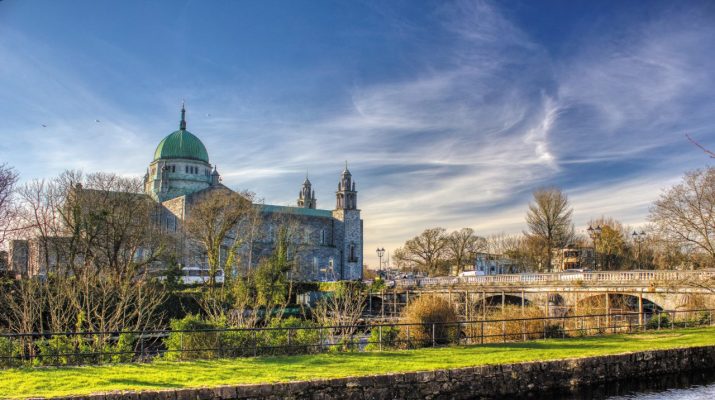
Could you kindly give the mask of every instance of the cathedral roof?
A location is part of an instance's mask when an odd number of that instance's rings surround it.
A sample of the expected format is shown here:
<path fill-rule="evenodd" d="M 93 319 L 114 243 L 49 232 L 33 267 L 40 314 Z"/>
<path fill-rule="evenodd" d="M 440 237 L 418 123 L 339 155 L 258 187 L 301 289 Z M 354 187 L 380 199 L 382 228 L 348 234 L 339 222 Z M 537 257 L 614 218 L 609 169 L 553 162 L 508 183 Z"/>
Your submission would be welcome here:
<path fill-rule="evenodd" d="M 297 207 L 282 206 L 274 205 L 257 205 L 260 211 L 264 213 L 271 214 L 285 214 L 305 216 L 316 217 L 328 218 L 332 218 L 332 211 L 328 210 L 316 209 Z"/>
<path fill-rule="evenodd" d="M 182 105 L 181 116 L 180 129 L 167 136 L 160 142 L 155 151 L 154 157 L 154 161 L 161 159 L 190 159 L 202 161 L 208 163 L 209 161 L 207 150 L 201 140 L 190 132 L 186 130 L 185 110 Z"/>
<path fill-rule="evenodd" d="M 177 130 L 166 137 L 160 142 L 155 151 L 154 160 L 163 159 L 192 159 L 202 161 L 208 163 L 209 161 L 207 150 L 201 141 L 197 137 L 187 130 Z"/>

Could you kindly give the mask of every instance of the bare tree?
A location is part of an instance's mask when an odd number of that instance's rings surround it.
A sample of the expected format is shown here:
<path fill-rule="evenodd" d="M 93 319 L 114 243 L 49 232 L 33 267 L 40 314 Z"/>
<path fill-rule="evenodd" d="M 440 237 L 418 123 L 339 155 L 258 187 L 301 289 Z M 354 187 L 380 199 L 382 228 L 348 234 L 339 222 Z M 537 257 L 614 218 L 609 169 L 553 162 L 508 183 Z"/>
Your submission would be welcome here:
<path fill-rule="evenodd" d="M 629 232 L 621 223 L 613 218 L 607 217 L 600 217 L 589 221 L 589 226 L 601 226 L 601 232 L 595 243 L 596 251 L 602 267 L 606 270 L 622 269 L 627 266 L 627 257 L 629 254 L 629 250 L 627 241 L 629 237 Z"/>
<path fill-rule="evenodd" d="M 252 204 L 253 194 L 246 192 L 240 194 L 227 190 L 218 189 L 209 191 L 201 196 L 191 208 L 184 227 L 188 235 L 199 244 L 206 255 L 209 269 L 209 286 L 215 286 L 217 272 L 222 269 L 230 275 L 238 260 L 240 247 L 255 234 L 253 229 L 241 229 L 240 223 L 246 224 L 256 220 L 254 215 L 257 211 Z"/>
<path fill-rule="evenodd" d="M 8 166 L 5 164 L 1 164 L 0 167 L 0 245 L 4 242 L 6 235 L 12 231 L 16 212 L 16 205 L 14 199 L 15 186 L 18 180 L 18 174 L 13 168 Z"/>
<path fill-rule="evenodd" d="M 172 239 L 156 222 L 159 208 L 149 197 L 142 193 L 142 182 L 138 179 L 120 177 L 116 175 L 99 173 L 85 175 L 77 171 L 66 171 L 53 181 L 31 181 L 20 189 L 21 209 L 20 218 L 26 236 L 35 240 L 39 250 L 40 267 L 35 272 L 42 272 L 43 268 L 52 268 L 79 276 L 81 270 L 108 270 L 117 277 L 134 275 L 138 270 L 148 267 L 161 258 L 170 246 Z"/>
<path fill-rule="evenodd" d="M 698 170 L 687 172 L 683 178 L 682 183 L 676 185 L 663 193 L 650 210 L 649 220 L 654 223 L 656 229 L 663 238 L 683 248 L 686 253 L 691 253 L 691 261 L 697 261 L 697 257 L 703 257 L 703 263 L 709 266 L 715 265 L 715 168 L 710 167 L 704 170 Z"/>
<path fill-rule="evenodd" d="M 447 250 L 450 258 L 457 268 L 456 274 L 458 274 L 463 271 L 465 265 L 473 261 L 474 254 L 479 250 L 486 248 L 485 240 L 475 234 L 473 229 L 469 228 L 462 228 L 461 230 L 452 232 L 445 237 Z"/>
<path fill-rule="evenodd" d="M 319 325 L 331 327 L 327 332 L 331 343 L 336 343 L 341 335 L 348 337 L 352 337 L 356 330 L 359 321 L 366 306 L 367 291 L 363 289 L 361 283 L 345 282 L 337 286 L 331 296 L 324 297 L 313 310 L 316 321 Z"/>
<path fill-rule="evenodd" d="M 393 257 L 399 264 L 411 264 L 419 270 L 430 275 L 437 275 L 446 273 L 446 254 L 447 242 L 444 228 L 431 228 L 423 231 L 420 235 L 408 240 L 402 248 L 395 250 Z"/>
<path fill-rule="evenodd" d="M 553 254 L 553 250 L 564 246 L 569 243 L 573 235 L 573 226 L 571 220 L 573 210 L 569 206 L 567 196 L 557 188 L 546 188 L 536 190 L 533 194 L 534 200 L 529 205 L 526 218 L 529 231 L 526 235 L 541 246 L 541 268 L 550 270 Z"/>

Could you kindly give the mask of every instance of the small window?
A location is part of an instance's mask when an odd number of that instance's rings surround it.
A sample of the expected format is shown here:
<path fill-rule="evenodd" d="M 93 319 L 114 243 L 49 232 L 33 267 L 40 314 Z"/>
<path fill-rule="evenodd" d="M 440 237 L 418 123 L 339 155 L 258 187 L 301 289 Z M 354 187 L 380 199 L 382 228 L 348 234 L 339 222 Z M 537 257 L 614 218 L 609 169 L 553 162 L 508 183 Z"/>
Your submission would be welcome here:
<path fill-rule="evenodd" d="M 185 173 L 187 173 L 188 175 L 189 171 L 189 167 L 187 166 L 185 166 Z"/>

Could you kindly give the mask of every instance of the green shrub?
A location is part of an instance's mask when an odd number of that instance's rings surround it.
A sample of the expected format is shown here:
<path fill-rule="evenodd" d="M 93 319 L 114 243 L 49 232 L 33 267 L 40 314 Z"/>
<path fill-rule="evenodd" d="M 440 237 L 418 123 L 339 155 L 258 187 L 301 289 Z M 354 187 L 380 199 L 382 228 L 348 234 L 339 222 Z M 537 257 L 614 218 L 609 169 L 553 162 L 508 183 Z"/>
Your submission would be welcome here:
<path fill-rule="evenodd" d="M 78 348 L 76 339 L 69 336 L 62 336 L 58 335 L 50 338 L 35 340 L 33 343 L 37 351 L 32 363 L 34 366 L 63 365 L 82 364 L 81 349 Z"/>
<path fill-rule="evenodd" d="M 302 320 L 295 317 L 291 317 L 284 319 L 274 319 L 266 328 L 288 328 L 290 329 L 268 330 L 263 332 L 263 337 L 265 341 L 266 351 L 271 354 L 300 354 L 311 353 L 319 351 L 320 346 L 320 333 L 318 329 L 300 329 L 303 328 L 314 328 L 315 324 L 311 321 Z"/>
<path fill-rule="evenodd" d="M 374 351 L 382 349 L 394 349 L 400 347 L 399 344 L 398 338 L 400 331 L 398 327 L 394 326 L 383 326 L 381 327 L 374 327 L 371 331 L 368 345 L 365 348 L 366 351 Z"/>
<path fill-rule="evenodd" d="M 21 366 L 23 363 L 21 357 L 22 352 L 21 349 L 20 342 L 7 337 L 0 337 L 0 368 L 8 368 Z"/>
<path fill-rule="evenodd" d="M 215 358 L 218 354 L 217 350 L 219 349 L 221 332 L 212 331 L 216 329 L 224 328 L 223 324 L 203 320 L 200 316 L 190 314 L 180 320 L 170 320 L 170 327 L 172 331 L 167 338 L 163 341 L 166 348 L 165 358 L 171 360 L 187 360 Z M 179 332 L 181 331 L 200 331 L 198 332 Z"/>
<path fill-rule="evenodd" d="M 115 343 L 106 343 L 103 350 L 104 353 L 112 353 L 107 357 L 102 358 L 104 362 L 117 363 L 127 363 L 133 361 L 135 345 L 136 338 L 131 334 L 121 333 Z"/>
<path fill-rule="evenodd" d="M 246 330 L 233 330 L 222 332 L 220 336 L 220 357 L 246 357 L 260 354 L 261 348 L 265 345 L 263 336 L 258 331 Z"/>
<path fill-rule="evenodd" d="M 713 317 L 714 317 L 711 311 L 701 311 L 698 313 L 697 320 L 697 324 L 700 325 L 709 325 L 713 323 Z"/>
<path fill-rule="evenodd" d="M 667 313 L 662 313 L 655 315 L 648 321 L 646 325 L 646 329 L 658 329 L 658 327 L 665 328 L 670 327 L 671 324 L 669 316 Z"/>

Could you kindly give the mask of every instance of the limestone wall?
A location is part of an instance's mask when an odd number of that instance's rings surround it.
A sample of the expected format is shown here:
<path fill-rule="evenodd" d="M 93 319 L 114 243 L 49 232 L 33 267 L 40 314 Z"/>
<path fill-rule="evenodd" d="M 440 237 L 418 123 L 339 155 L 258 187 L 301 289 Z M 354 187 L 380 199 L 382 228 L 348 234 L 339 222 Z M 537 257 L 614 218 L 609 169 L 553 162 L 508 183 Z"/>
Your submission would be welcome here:
<path fill-rule="evenodd" d="M 636 377 L 715 367 L 715 346 L 693 348 L 662 350 L 616 355 L 564 360 L 488 366 L 420 372 L 273 384 L 249 385 L 235 385 L 210 388 L 114 393 L 65 398 L 95 400 L 126 399 L 169 399 L 174 400 L 247 399 L 469 399 L 484 397 L 507 396 L 531 391 L 574 387 L 581 384 L 589 384 Z"/>

